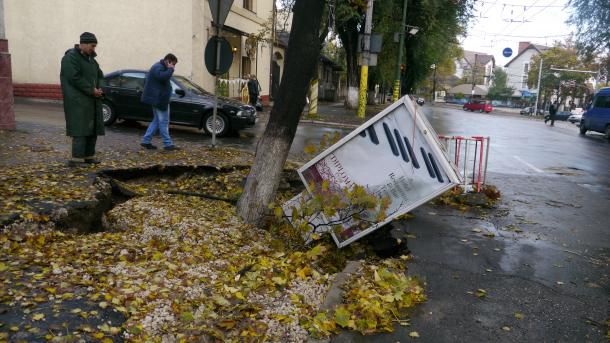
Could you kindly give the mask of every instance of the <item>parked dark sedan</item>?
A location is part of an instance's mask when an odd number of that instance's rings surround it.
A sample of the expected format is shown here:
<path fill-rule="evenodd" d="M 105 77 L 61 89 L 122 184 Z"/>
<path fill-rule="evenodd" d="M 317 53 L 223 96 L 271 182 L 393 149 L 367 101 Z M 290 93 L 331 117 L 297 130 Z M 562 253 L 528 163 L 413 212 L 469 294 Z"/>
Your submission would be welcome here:
<path fill-rule="evenodd" d="M 140 70 L 121 70 L 110 73 L 105 76 L 104 96 L 102 108 L 105 125 L 111 125 L 118 119 L 145 121 L 151 121 L 153 117 L 151 106 L 140 102 L 145 79 L 147 72 Z M 173 92 L 170 104 L 170 124 L 191 126 L 203 129 L 210 135 L 214 127 L 212 118 L 214 95 L 206 91 L 201 87 L 184 77 L 174 75 L 171 80 L 171 84 Z M 231 132 L 236 132 L 241 129 L 254 126 L 256 122 L 257 116 L 255 108 L 238 101 L 224 97 L 219 97 L 216 125 L 216 134 L 220 136 L 226 135 Z"/>

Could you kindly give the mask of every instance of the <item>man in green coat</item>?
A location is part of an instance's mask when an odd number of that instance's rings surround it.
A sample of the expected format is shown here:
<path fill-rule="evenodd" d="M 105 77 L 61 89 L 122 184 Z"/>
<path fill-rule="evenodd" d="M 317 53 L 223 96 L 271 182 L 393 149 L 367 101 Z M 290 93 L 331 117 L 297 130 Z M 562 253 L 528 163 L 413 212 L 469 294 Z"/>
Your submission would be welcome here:
<path fill-rule="evenodd" d="M 95 58 L 95 51 L 97 40 L 94 34 L 85 31 L 80 37 L 80 44 L 67 51 L 62 59 L 60 77 L 64 101 L 64 108 L 66 123 L 66 135 L 72 137 L 72 158 L 69 163 L 72 167 L 87 164 L 96 164 L 100 162 L 94 158 L 97 135 L 104 135 L 104 129 L 101 102 L 103 95 L 101 84 L 103 80 L 103 74 Z"/>

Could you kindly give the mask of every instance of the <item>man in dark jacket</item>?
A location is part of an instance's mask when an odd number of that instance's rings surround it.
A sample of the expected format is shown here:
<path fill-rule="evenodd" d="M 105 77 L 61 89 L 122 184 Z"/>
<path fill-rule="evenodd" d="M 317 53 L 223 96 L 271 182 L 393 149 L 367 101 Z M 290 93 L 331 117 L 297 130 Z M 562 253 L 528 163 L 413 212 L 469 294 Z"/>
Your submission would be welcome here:
<path fill-rule="evenodd" d="M 549 117 L 547 118 L 545 118 L 545 125 L 550 119 L 551 123 L 550 126 L 554 126 L 555 117 L 558 110 L 559 105 L 557 101 L 555 101 L 549 108 Z"/>
<path fill-rule="evenodd" d="M 104 77 L 95 58 L 95 49 L 97 45 L 97 40 L 94 34 L 85 31 L 80 37 L 80 44 L 67 51 L 61 61 L 60 79 L 64 101 L 63 101 L 66 123 L 66 135 L 72 137 L 72 158 L 69 163 L 72 167 L 85 164 L 96 164 L 100 162 L 94 158 L 97 135 L 104 135 L 104 129 L 101 105 L 101 99 L 103 95 L 101 88 L 101 83 Z"/>
<path fill-rule="evenodd" d="M 176 56 L 170 53 L 166 55 L 163 59 L 153 65 L 150 69 L 146 77 L 143 93 L 141 97 L 141 102 L 151 105 L 154 117 L 142 139 L 141 146 L 147 149 L 154 149 L 158 148 L 151 143 L 152 137 L 158 130 L 163 140 L 164 150 L 179 150 L 172 142 L 169 132 L 169 104 L 172 92 L 170 80 L 173 74 L 175 66 L 178 61 Z"/>
<path fill-rule="evenodd" d="M 256 106 L 260 92 L 260 87 L 259 83 L 254 74 L 252 74 L 247 84 L 248 88 L 249 95 L 249 99 L 252 106 Z"/>

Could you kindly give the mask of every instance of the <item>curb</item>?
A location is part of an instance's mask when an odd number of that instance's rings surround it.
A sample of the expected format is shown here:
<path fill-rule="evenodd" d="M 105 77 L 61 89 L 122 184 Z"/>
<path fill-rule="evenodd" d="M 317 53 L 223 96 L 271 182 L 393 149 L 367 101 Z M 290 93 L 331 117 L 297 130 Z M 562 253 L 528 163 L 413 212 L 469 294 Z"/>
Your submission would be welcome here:
<path fill-rule="evenodd" d="M 325 299 L 323 303 L 318 310 L 322 311 L 327 310 L 331 310 L 335 306 L 341 303 L 343 298 L 341 293 L 343 293 L 342 288 L 350 279 L 351 275 L 355 273 L 362 266 L 362 261 L 349 261 L 345 267 L 341 272 L 336 274 L 335 278 L 328 291 L 326 294 Z M 322 339 L 308 338 L 306 343 L 326 343 L 330 342 L 330 337 Z"/>
<path fill-rule="evenodd" d="M 303 123 L 304 124 L 314 125 L 321 126 L 330 126 L 343 128 L 347 128 L 354 129 L 362 125 L 363 124 L 354 124 L 335 122 L 331 122 L 316 120 L 307 119 L 303 119 L 299 121 L 299 124 Z"/>

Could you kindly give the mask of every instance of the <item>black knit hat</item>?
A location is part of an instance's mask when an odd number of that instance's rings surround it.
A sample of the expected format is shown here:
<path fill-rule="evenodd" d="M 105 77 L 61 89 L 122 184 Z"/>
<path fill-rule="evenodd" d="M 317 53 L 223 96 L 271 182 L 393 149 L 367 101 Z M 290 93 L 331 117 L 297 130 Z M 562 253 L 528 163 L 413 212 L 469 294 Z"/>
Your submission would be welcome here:
<path fill-rule="evenodd" d="M 86 44 L 93 43 L 97 44 L 97 40 L 96 36 L 92 33 L 88 32 L 85 32 L 80 35 L 80 43 L 82 44 Z"/>

